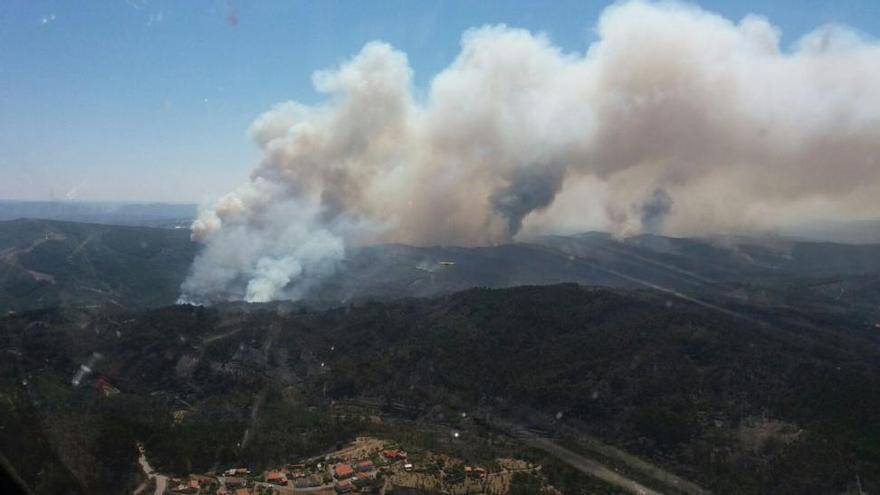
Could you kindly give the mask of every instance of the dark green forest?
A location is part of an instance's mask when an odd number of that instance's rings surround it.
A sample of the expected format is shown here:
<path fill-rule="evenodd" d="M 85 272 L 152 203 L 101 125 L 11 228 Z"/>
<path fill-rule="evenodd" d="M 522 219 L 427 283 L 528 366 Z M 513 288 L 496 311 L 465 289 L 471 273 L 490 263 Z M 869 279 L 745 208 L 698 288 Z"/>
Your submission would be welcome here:
<path fill-rule="evenodd" d="M 339 413 L 339 403 L 365 400 L 385 416 L 418 423 L 464 427 L 456 414 L 469 410 L 475 418 L 486 412 L 510 418 L 563 440 L 579 431 L 640 456 L 717 493 L 836 493 L 850 488 L 858 475 L 866 491 L 880 488 L 880 332 L 856 319 L 836 321 L 828 315 L 767 306 L 729 305 L 722 311 L 653 291 L 628 291 L 560 285 L 506 289 L 475 289 L 436 298 L 360 303 L 329 310 L 315 310 L 304 304 L 229 305 L 213 307 L 176 306 L 135 312 L 114 307 L 40 310 L 12 315 L 2 321 L 3 377 L 0 438 L 22 454 L 10 460 L 22 478 L 32 485 L 59 486 L 77 478 L 84 491 L 110 492 L 138 481 L 136 441 L 143 443 L 155 468 L 180 473 L 218 469 L 238 461 L 257 468 L 323 452 L 371 428 L 360 415 Z M 107 398 L 94 388 L 100 376 L 121 391 Z M 70 380 L 84 362 L 91 370 L 77 387 Z"/>

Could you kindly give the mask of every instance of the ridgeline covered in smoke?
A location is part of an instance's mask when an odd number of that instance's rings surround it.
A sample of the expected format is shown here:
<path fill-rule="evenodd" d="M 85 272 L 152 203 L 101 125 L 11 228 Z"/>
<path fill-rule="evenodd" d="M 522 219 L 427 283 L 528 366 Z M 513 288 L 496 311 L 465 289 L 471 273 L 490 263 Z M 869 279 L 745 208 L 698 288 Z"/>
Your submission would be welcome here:
<path fill-rule="evenodd" d="M 601 216 L 601 225 L 621 235 L 647 231 L 687 234 L 765 227 L 815 214 L 861 216 L 877 214 L 880 186 L 880 45 L 842 26 L 823 26 L 783 50 L 780 31 L 763 18 L 751 15 L 736 23 L 692 6 L 631 2 L 607 7 L 596 26 L 597 40 L 583 54 L 562 52 L 544 35 L 499 25 L 466 31 L 458 58 L 432 79 L 425 101 L 415 99 L 407 56 L 382 42 L 372 42 L 338 68 L 313 74 L 314 85 L 328 97 L 320 104 L 281 103 L 255 120 L 250 133 L 264 153 L 249 182 L 200 211 L 192 236 L 205 244 L 182 288 L 184 301 L 298 299 L 333 271 L 348 245 L 378 242 L 479 245 L 508 241 L 524 230 L 535 232 L 582 225 Z"/>

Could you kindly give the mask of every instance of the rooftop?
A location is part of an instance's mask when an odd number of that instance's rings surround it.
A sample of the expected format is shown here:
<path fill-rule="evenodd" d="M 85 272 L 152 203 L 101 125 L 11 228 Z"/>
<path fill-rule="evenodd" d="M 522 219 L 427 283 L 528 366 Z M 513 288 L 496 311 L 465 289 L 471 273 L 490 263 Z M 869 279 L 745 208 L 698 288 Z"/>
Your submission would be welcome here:
<path fill-rule="evenodd" d="M 334 474 L 338 477 L 342 477 L 351 476 L 354 472 L 353 468 L 347 464 L 338 464 L 333 468 Z"/>

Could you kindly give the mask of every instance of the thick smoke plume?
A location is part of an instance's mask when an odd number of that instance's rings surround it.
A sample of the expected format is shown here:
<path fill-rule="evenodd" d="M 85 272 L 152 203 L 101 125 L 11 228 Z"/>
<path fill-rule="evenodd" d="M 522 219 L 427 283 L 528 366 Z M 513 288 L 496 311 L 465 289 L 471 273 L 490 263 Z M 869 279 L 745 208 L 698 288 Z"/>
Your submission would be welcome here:
<path fill-rule="evenodd" d="M 482 27 L 464 33 L 459 57 L 432 79 L 424 102 L 413 96 L 412 75 L 406 55 L 381 42 L 372 42 L 339 68 L 315 73 L 314 85 L 327 99 L 313 106 L 293 102 L 281 103 L 254 121 L 250 132 L 264 154 L 248 183 L 201 211 L 192 234 L 205 245 L 183 287 L 184 300 L 206 301 L 243 298 L 252 301 L 300 297 L 332 271 L 351 243 L 392 242 L 419 244 L 489 244 L 510 240 L 522 229 L 575 223 L 589 212 L 605 212 L 604 226 L 623 234 L 650 231 L 686 234 L 745 228 L 822 211 L 841 215 L 876 214 L 880 208 L 880 45 L 844 27 L 825 25 L 782 50 L 779 30 L 762 17 L 749 16 L 736 23 L 691 6 L 632 2 L 607 7 L 596 28 L 598 39 L 583 53 L 564 53 L 545 36 L 503 26 Z"/>

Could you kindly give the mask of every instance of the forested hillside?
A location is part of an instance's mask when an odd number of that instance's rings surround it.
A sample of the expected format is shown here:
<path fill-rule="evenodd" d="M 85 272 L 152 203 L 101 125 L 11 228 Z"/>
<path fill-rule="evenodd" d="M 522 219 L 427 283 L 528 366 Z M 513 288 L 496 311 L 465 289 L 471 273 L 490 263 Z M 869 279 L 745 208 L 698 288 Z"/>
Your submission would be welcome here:
<path fill-rule="evenodd" d="M 58 483 L 73 475 L 92 491 L 106 491 L 132 481 L 136 473 L 134 441 L 144 442 L 155 466 L 173 471 L 204 470 L 238 460 L 258 467 L 290 456 L 314 453 L 365 428 L 363 424 L 328 413 L 340 401 L 362 400 L 379 405 L 382 414 L 428 424 L 458 425 L 460 412 L 487 412 L 531 424 L 549 433 L 569 427 L 564 437 L 574 442 L 577 430 L 634 453 L 718 493 L 835 493 L 847 489 L 859 477 L 867 491 L 880 489 L 880 429 L 880 333 L 872 326 L 819 313 L 741 304 L 720 310 L 655 291 L 623 291 L 564 285 L 496 290 L 476 289 L 437 298 L 353 304 L 337 309 L 316 311 L 303 304 L 231 305 L 208 308 L 181 306 L 134 312 L 119 309 L 44 311 L 17 314 L 3 320 L 4 383 L 3 442 L 22 450 L 21 476 L 35 483 L 38 472 L 51 472 Z M 98 389 L 103 379 L 121 391 L 106 398 Z M 77 386 L 71 382 L 84 363 L 88 368 Z M 33 431 L 33 441 L 23 441 L 20 431 Z M 105 472 L 100 467 L 106 458 L 114 462 Z"/>
<path fill-rule="evenodd" d="M 196 245 L 190 241 L 188 230 L 115 226 L 36 220 L 0 221 L 0 308 L 2 312 L 66 305 L 78 306 L 110 303 L 139 307 L 173 304 L 179 295 L 179 287 L 195 254 Z"/>

